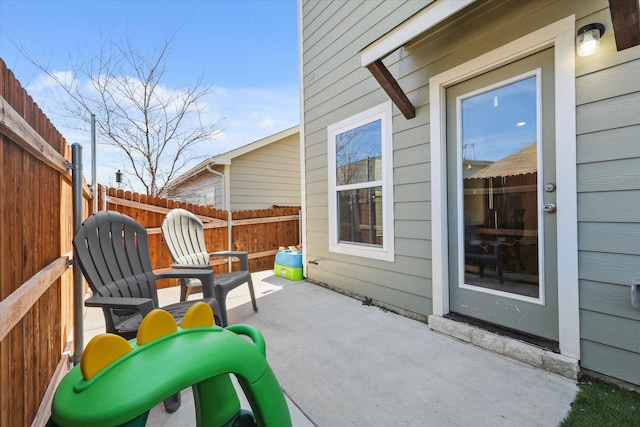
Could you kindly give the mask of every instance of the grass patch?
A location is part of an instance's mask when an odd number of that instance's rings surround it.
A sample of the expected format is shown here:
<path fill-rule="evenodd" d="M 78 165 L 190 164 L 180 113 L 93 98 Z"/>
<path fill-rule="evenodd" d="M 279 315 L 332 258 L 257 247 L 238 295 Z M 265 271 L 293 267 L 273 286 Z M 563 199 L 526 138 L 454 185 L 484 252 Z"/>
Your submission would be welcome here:
<path fill-rule="evenodd" d="M 362 300 L 362 305 L 368 306 L 372 306 L 373 304 L 373 299 L 368 297 L 364 297 L 363 302 Z"/>
<path fill-rule="evenodd" d="M 640 427 L 640 394 L 634 391 L 622 388 L 616 385 L 585 375 L 579 382 L 579 391 L 569 414 L 561 424 L 562 427 L 602 427 L 613 426 L 618 427 L 627 426 Z"/>
<path fill-rule="evenodd" d="M 394 310 L 385 306 L 374 303 L 373 299 L 368 297 L 364 297 L 362 301 L 362 305 L 369 306 L 376 306 L 384 312 L 386 313 L 390 313 L 399 314 Z"/>

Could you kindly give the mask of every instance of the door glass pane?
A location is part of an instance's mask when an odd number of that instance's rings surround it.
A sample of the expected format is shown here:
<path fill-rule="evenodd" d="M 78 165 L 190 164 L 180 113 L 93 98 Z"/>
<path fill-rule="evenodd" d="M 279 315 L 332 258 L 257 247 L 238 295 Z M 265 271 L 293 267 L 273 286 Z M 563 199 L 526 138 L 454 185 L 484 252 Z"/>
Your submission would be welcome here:
<path fill-rule="evenodd" d="M 460 99 L 461 134 L 461 161 L 463 197 L 463 211 L 462 226 L 459 231 L 464 248 L 464 279 L 466 284 L 537 298 L 539 297 L 537 179 L 538 168 L 537 161 L 537 76 L 533 76 L 464 98 Z"/>

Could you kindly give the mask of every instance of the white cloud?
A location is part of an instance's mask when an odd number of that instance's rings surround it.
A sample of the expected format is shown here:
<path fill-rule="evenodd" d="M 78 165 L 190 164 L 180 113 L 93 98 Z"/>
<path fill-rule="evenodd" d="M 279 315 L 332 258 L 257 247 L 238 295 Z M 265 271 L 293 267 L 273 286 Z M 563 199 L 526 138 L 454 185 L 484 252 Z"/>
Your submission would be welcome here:
<path fill-rule="evenodd" d="M 50 91 L 56 91 L 60 89 L 60 85 L 58 82 L 68 85 L 74 82 L 73 73 L 69 71 L 61 71 L 52 73 L 52 76 L 43 73 L 38 75 L 35 80 L 26 87 L 29 93 L 45 92 Z"/>
<path fill-rule="evenodd" d="M 217 122 L 220 132 L 213 141 L 199 144 L 198 156 L 211 157 L 239 147 L 299 124 L 298 90 L 296 84 L 289 87 L 273 88 L 233 88 L 213 87 L 210 93 L 200 101 L 202 123 L 206 126 Z M 36 78 L 34 82 L 27 87 L 28 91 L 70 144 L 77 142 L 83 144 L 83 169 L 87 182 L 91 182 L 91 156 L 90 129 L 86 124 L 60 115 L 59 101 L 65 96 L 57 83 L 50 77 L 43 74 Z M 114 185 L 116 170 L 121 169 L 126 175 L 129 168 L 126 155 L 110 145 L 99 143 L 97 149 L 97 182 L 109 185 Z M 181 95 L 182 90 L 163 87 L 158 87 L 159 96 L 174 98 Z M 71 72 L 62 71 L 55 74 L 63 81 L 70 82 L 73 77 Z M 183 172 L 203 159 L 199 159 L 187 165 Z M 143 190 L 132 181 L 137 192 Z M 75 82 L 86 88 L 87 82 Z"/>
<path fill-rule="evenodd" d="M 274 123 L 274 120 L 271 118 L 265 118 L 258 122 L 258 127 L 263 129 L 267 129 L 273 127 Z"/>

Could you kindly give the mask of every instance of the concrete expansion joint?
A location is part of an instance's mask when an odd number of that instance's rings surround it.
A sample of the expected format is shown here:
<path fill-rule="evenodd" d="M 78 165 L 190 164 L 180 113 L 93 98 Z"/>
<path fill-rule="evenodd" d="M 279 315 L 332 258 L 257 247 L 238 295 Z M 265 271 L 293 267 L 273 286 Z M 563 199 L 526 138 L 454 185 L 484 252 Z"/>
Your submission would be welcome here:
<path fill-rule="evenodd" d="M 580 368 L 577 360 L 541 348 L 510 337 L 502 336 L 479 328 L 475 326 L 431 314 L 428 318 L 428 323 L 431 330 L 453 337 L 457 339 L 522 362 L 571 379 L 577 379 Z"/>

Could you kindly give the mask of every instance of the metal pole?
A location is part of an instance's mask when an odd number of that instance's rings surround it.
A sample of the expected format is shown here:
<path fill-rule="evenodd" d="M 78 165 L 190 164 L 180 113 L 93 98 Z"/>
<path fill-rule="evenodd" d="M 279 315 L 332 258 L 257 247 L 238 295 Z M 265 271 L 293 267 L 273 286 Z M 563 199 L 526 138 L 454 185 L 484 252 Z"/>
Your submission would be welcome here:
<path fill-rule="evenodd" d="M 77 262 L 74 260 L 73 264 L 74 310 L 74 346 L 73 361 L 74 365 L 79 364 L 81 355 L 83 348 L 83 321 L 82 317 L 83 311 L 83 277 Z M 83 209 L 82 184 L 82 146 L 75 142 L 72 146 L 72 162 L 71 166 L 72 172 L 72 194 L 73 216 L 73 225 L 74 235 L 80 227 L 82 220 Z"/>
<path fill-rule="evenodd" d="M 302 210 L 299 210 L 298 215 L 298 223 L 299 221 L 298 228 L 298 234 L 299 232 L 298 243 L 301 244 L 302 244 Z M 303 251 L 307 249 L 303 247 Z"/>
<path fill-rule="evenodd" d="M 228 251 L 233 251 L 232 230 L 232 211 L 228 209 Z M 228 272 L 232 272 L 232 258 L 228 256 Z"/>
<path fill-rule="evenodd" d="M 98 197 L 97 172 L 97 164 L 96 130 L 96 123 L 95 114 L 91 113 L 91 142 L 92 178 L 92 185 L 93 207 L 93 212 L 97 212 L 98 208 Z"/>

